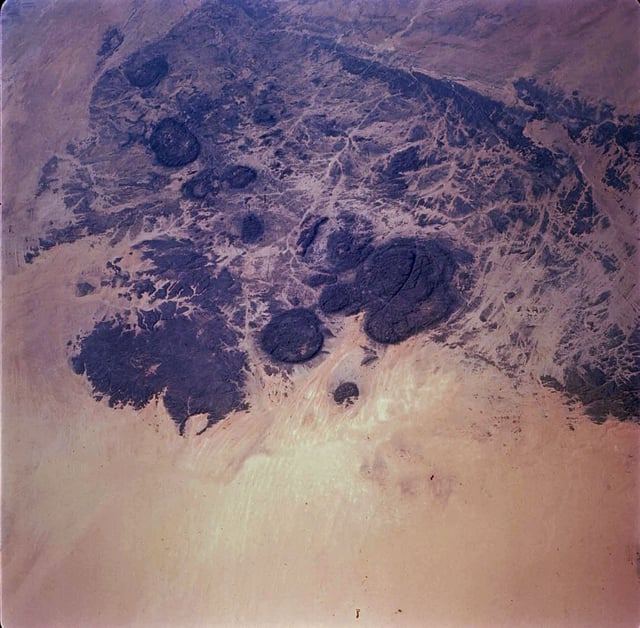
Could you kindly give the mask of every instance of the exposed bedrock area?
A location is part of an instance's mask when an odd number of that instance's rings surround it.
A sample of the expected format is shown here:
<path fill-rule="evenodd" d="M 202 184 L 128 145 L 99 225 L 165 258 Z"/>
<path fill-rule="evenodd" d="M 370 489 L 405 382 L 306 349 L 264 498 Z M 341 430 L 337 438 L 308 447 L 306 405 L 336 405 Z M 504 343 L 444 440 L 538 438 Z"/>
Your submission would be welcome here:
<path fill-rule="evenodd" d="M 204 199 L 208 196 L 213 196 L 218 193 L 221 184 L 220 179 L 213 170 L 208 169 L 200 172 L 183 183 L 181 190 L 184 197 L 190 200 L 197 201 Z"/>
<path fill-rule="evenodd" d="M 368 336 L 378 342 L 386 344 L 398 343 L 441 322 L 453 312 L 458 303 L 458 297 L 452 281 L 457 264 L 453 251 L 443 242 L 432 240 L 397 239 L 375 249 L 359 267 L 354 281 L 338 283 L 326 286 L 322 291 L 319 301 L 320 308 L 326 315 L 339 314 L 350 315 L 361 311 L 365 312 L 364 329 Z"/>
<path fill-rule="evenodd" d="M 223 173 L 222 177 L 224 181 L 228 183 L 229 187 L 233 189 L 242 189 L 253 183 L 257 177 L 257 172 L 251 167 L 243 165 L 234 165 L 226 169 Z"/>
<path fill-rule="evenodd" d="M 200 153 L 200 143 L 184 124 L 173 118 L 165 118 L 158 123 L 151 134 L 149 141 L 150 148 L 154 152 L 159 163 L 168 167 L 181 167 L 194 161 Z"/>
<path fill-rule="evenodd" d="M 259 339 L 262 349 L 276 362 L 293 363 L 304 362 L 314 357 L 322 348 L 324 339 L 320 326 L 320 321 L 313 311 L 303 308 L 297 308 L 275 315 L 263 329 Z"/>
<path fill-rule="evenodd" d="M 200 201 L 208 197 L 212 197 L 226 189 L 235 190 L 239 190 L 250 186 L 257 178 L 258 174 L 256 170 L 248 166 L 239 164 L 235 164 L 226 168 L 221 174 L 210 168 L 202 170 L 188 179 L 182 184 L 181 189 L 182 194 L 186 199 L 194 201 Z"/>
<path fill-rule="evenodd" d="M 132 42 L 114 27 L 107 30 L 89 103 L 89 135 L 46 159 L 33 198 L 33 235 L 23 256 L 30 263 L 52 247 L 102 235 L 113 247 L 131 241 L 131 262 L 108 266 L 104 277 L 79 272 L 70 286 L 87 307 L 96 304 L 96 336 L 77 348 L 96 391 L 114 403 L 133 403 L 158 394 L 179 426 L 196 411 L 215 418 L 242 399 L 241 389 L 208 398 L 208 389 L 182 386 L 166 372 L 191 373 L 180 348 L 174 356 L 160 347 L 184 336 L 203 372 L 241 382 L 236 370 L 206 366 L 254 347 L 258 363 L 315 365 L 329 329 L 338 333 L 343 317 L 359 315 L 361 340 L 393 345 L 432 329 L 434 341 L 447 336 L 511 374 L 537 368 L 534 349 L 555 305 L 553 292 L 570 294 L 586 276 L 595 285 L 618 285 L 637 250 L 630 236 L 617 243 L 610 214 L 605 198 L 609 193 L 617 216 L 624 217 L 635 183 L 632 157 L 638 153 L 639 117 L 620 114 L 605 102 L 591 102 L 528 76 L 514 82 L 516 99 L 504 103 L 485 95 L 495 89 L 478 83 L 479 92 L 458 82 L 419 71 L 401 54 L 391 56 L 335 40 L 335 30 L 321 20 L 302 23 L 293 15 L 243 0 L 207 3 L 177 22 L 171 31 L 125 57 Z M 568 302 L 560 322 L 562 341 L 550 367 L 565 395 L 583 400 L 596 417 L 637 415 L 636 353 L 625 320 L 617 320 L 621 297 L 613 295 L 585 318 L 580 303 Z M 201 353 L 200 337 L 191 335 L 197 321 L 220 321 L 220 333 L 234 335 L 226 350 Z M 110 325 L 132 343 L 114 341 L 99 362 L 90 355 L 106 332 L 99 322 L 105 303 L 117 313 Z M 592 173 L 578 166 L 583 148 L 599 160 Z M 577 153 L 550 140 L 564 126 Z M 121 360 L 128 377 L 120 381 L 115 371 L 122 351 L 134 351 L 133 361 Z M 619 321 L 622 344 L 606 349 L 617 340 L 605 331 Z M 466 314 L 481 306 L 480 318 L 459 316 L 464 302 Z M 491 274 L 491 290 L 481 290 L 482 276 Z M 458 247 L 475 251 L 476 265 Z"/>
<path fill-rule="evenodd" d="M 138 59 L 133 59 L 125 66 L 124 71 L 125 75 L 131 84 L 136 87 L 145 88 L 156 86 L 168 73 L 169 67 L 165 58 L 161 56 L 157 56 L 145 61 Z"/>
<path fill-rule="evenodd" d="M 233 411 L 244 407 L 243 370 L 245 363 L 245 355 L 235 348 L 237 340 L 221 318 L 215 317 L 203 323 L 181 316 L 171 316 L 148 329 L 134 330 L 119 320 L 105 321 L 97 324 L 89 335 L 82 340 L 79 353 L 71 360 L 76 374 L 86 373 L 97 398 L 106 397 L 112 407 L 130 405 L 137 409 L 143 408 L 155 397 L 162 396 L 167 411 L 182 433 L 189 417 L 200 414 L 207 415 L 207 428 Z"/>
<path fill-rule="evenodd" d="M 244 244 L 252 244 L 257 242 L 262 238 L 265 229 L 264 222 L 260 217 L 253 213 L 250 213 L 243 217 L 241 227 L 241 239 Z"/>
<path fill-rule="evenodd" d="M 77 374 L 86 374 L 96 398 L 104 398 L 114 407 L 130 405 L 137 409 L 144 407 L 154 398 L 161 398 L 169 414 L 182 433 L 189 418 L 201 414 L 207 416 L 207 428 L 233 411 L 244 408 L 244 374 L 247 356 L 239 349 L 240 333 L 236 330 L 241 323 L 231 320 L 222 311 L 235 312 L 242 288 L 226 268 L 220 268 L 188 239 L 158 238 L 139 243 L 134 249 L 140 250 L 145 269 L 130 273 L 120 266 L 122 257 L 106 264 L 112 278 L 111 287 L 118 286 L 119 294 L 133 305 L 132 309 L 97 323 L 78 344 L 72 364 Z M 91 294 L 87 283 L 82 293 Z"/>
<path fill-rule="evenodd" d="M 360 236 L 355 236 L 346 229 L 341 229 L 331 233 L 327 240 L 327 257 L 329 262 L 337 272 L 347 271 L 360 265 L 372 251 L 370 244 L 371 238 Z"/>
<path fill-rule="evenodd" d="M 347 381 L 339 384 L 333 392 L 333 397 L 336 404 L 343 405 L 350 405 L 359 398 L 359 387 L 353 382 Z"/>

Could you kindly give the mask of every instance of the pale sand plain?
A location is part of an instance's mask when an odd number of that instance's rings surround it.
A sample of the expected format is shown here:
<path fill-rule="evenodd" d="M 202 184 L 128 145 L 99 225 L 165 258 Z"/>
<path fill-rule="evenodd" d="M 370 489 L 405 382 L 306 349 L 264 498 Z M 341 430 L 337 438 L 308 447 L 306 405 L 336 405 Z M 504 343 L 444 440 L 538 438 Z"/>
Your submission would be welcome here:
<path fill-rule="evenodd" d="M 182 440 L 160 402 L 138 413 L 94 402 L 87 382 L 70 372 L 66 342 L 114 306 L 98 293 L 81 300 L 72 298 L 75 282 L 109 257 L 128 252 L 126 239 L 114 249 L 101 240 L 57 247 L 27 267 L 6 255 L 3 291 L 3 543 L 2 548 L 3 626 L 399 625 L 416 626 L 636 626 L 640 621 L 640 576 L 638 572 L 638 426 L 611 421 L 596 426 L 558 394 L 528 380 L 517 385 L 492 366 L 466 358 L 462 349 L 443 348 L 427 336 L 382 351 L 378 360 L 359 370 L 362 395 L 357 405 L 337 408 L 329 396 L 333 385 L 353 371 L 363 357 L 358 318 L 350 319 L 314 367 L 295 367 L 288 388 L 263 374 L 250 381 L 252 411 L 238 414 L 196 438 L 194 425 Z M 59 2 L 53 10 L 21 25 L 42 47 L 31 51 L 39 60 L 54 40 L 77 62 L 60 91 L 16 78 L 5 92 L 3 177 L 34 179 L 50 151 L 62 150 L 71 133 L 83 133 L 81 113 L 103 31 L 127 13 L 126 4 L 101 4 L 86 43 L 58 38 L 78 6 Z M 66 107 L 69 129 L 29 122 Z M 15 200 L 6 210 L 28 232 L 26 206 Z M 4 198 L 20 199 L 20 186 L 5 183 Z M 22 146 L 19 158 L 8 159 L 6 146 Z M 154 35 L 148 18 L 138 31 Z M 18 237 L 7 236 L 5 245 L 17 247 Z"/>

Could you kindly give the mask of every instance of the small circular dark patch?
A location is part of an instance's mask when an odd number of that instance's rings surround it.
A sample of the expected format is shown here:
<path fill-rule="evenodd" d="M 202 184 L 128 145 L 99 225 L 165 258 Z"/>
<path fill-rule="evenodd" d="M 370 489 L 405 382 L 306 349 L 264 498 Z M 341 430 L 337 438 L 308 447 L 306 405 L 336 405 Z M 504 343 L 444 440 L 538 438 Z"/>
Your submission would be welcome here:
<path fill-rule="evenodd" d="M 261 238 L 264 233 L 264 222 L 258 215 L 251 213 L 243 217 L 241 228 L 241 239 L 243 243 L 251 244 L 257 242 Z"/>
<path fill-rule="evenodd" d="M 158 56 L 140 64 L 132 64 L 125 68 L 124 72 L 128 80 L 133 86 L 142 88 L 149 87 L 156 85 L 167 75 L 169 68 L 167 61 L 164 57 Z"/>
<path fill-rule="evenodd" d="M 288 363 L 297 363 L 306 361 L 314 357 L 322 348 L 324 339 L 320 327 L 320 322 L 313 311 L 303 308 L 296 308 L 274 316 L 261 332 L 260 337 L 261 348 L 276 361 Z"/>
<path fill-rule="evenodd" d="M 205 198 L 209 195 L 213 195 L 217 193 L 219 186 L 219 180 L 212 170 L 205 170 L 184 182 L 181 188 L 183 196 L 191 200 L 201 200 Z"/>
<path fill-rule="evenodd" d="M 79 282 L 76 286 L 76 296 L 81 297 L 86 296 L 95 292 L 95 286 L 87 282 Z"/>
<path fill-rule="evenodd" d="M 200 144 L 198 140 L 188 129 L 184 124 L 172 118 L 164 118 L 155 128 L 150 136 L 149 145 L 162 165 L 170 167 L 181 167 L 194 161 L 200 153 Z"/>
<path fill-rule="evenodd" d="M 269 127 L 275 125 L 278 121 L 278 116 L 276 112 L 268 106 L 264 105 L 256 108 L 253 113 L 253 120 L 256 124 Z"/>
<path fill-rule="evenodd" d="M 353 382 L 343 382 L 335 389 L 333 395 L 334 401 L 338 404 L 351 405 L 359 396 L 359 390 L 357 385 Z"/>
<path fill-rule="evenodd" d="M 246 187 L 252 183 L 257 177 L 257 173 L 252 167 L 241 165 L 235 165 L 226 169 L 223 174 L 222 177 L 228 184 L 231 189 L 241 189 Z"/>

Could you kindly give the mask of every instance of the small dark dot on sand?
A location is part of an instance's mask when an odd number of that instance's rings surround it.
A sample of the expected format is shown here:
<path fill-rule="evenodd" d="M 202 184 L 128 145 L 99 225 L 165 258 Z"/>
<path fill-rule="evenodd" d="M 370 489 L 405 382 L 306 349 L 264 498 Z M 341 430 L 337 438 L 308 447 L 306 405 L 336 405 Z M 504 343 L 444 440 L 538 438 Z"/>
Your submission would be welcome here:
<path fill-rule="evenodd" d="M 359 396 L 359 390 L 357 385 L 353 382 L 342 382 L 335 390 L 333 394 L 334 401 L 338 404 L 351 405 Z"/>

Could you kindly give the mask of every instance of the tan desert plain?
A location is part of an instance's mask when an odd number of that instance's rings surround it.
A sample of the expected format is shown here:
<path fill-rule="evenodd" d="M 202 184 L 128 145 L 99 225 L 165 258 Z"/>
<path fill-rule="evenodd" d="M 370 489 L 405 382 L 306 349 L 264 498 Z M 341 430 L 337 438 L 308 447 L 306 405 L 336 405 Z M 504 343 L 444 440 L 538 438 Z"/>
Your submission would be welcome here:
<path fill-rule="evenodd" d="M 517 378 L 465 346 L 464 333 L 480 324 L 477 312 L 455 318 L 456 333 L 443 343 L 435 330 L 416 334 L 398 344 L 376 345 L 374 362 L 360 312 L 332 324 L 321 356 L 286 369 L 270 368 L 254 342 L 244 345 L 253 367 L 246 381 L 247 410 L 237 410 L 198 436 L 204 417 L 193 417 L 180 437 L 159 396 L 139 410 L 96 401 L 89 380 L 72 372 L 68 343 L 122 304 L 106 289 L 78 298 L 75 293 L 78 280 L 99 281 L 106 261 L 123 256 L 134 269 L 138 258 L 127 255 L 143 236 L 88 237 L 50 247 L 26 264 L 25 256 L 59 210 L 54 200 L 34 202 L 43 164 L 89 134 L 89 97 L 99 74 L 163 35 L 201 5 L 198 0 L 8 0 L 2 12 L 3 147 L 2 500 L 2 625 L 7 627 L 230 626 L 640 626 L 639 427 L 637 420 L 593 422 L 579 401 L 540 383 L 540 374 L 552 373 L 559 332 L 583 291 L 611 292 L 608 315 L 630 328 L 638 315 L 637 255 L 613 277 L 589 254 L 580 263 L 573 287 L 544 293 L 534 305 L 542 312 L 530 361 Z M 639 9 L 634 1 L 455 1 L 287 2 L 272 3 L 301 32 L 311 24 L 325 25 L 343 45 L 464 83 L 508 103 L 510 86 L 519 76 L 541 76 L 586 99 L 610 101 L 619 113 L 637 114 Z M 637 188 L 621 198 L 600 183 L 601 153 L 573 141 L 552 119 L 533 122 L 526 133 L 570 153 L 590 179 L 599 209 L 611 218 L 612 228 L 596 236 L 608 251 L 620 252 L 623 240 L 637 243 Z M 495 252 L 491 276 L 475 275 L 486 299 L 503 302 L 506 283 L 527 295 L 540 276 Z M 489 353 L 519 314 L 506 303 L 495 336 L 476 334 L 474 344 Z M 104 33 L 116 25 L 124 37 L 117 50 L 96 70 Z M 342 381 L 357 381 L 360 397 L 351 405 L 336 404 L 331 393 Z M 464 15 L 471 5 L 478 11 L 470 33 L 433 27 Z M 507 21 L 497 30 L 487 28 L 498 13 Z M 162 194 L 180 194 L 177 177 Z M 180 224 L 165 224 L 165 233 L 180 233 Z M 306 179 L 309 196 L 320 183 Z"/>

